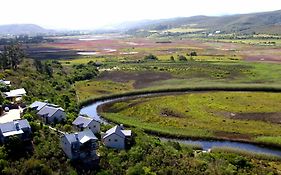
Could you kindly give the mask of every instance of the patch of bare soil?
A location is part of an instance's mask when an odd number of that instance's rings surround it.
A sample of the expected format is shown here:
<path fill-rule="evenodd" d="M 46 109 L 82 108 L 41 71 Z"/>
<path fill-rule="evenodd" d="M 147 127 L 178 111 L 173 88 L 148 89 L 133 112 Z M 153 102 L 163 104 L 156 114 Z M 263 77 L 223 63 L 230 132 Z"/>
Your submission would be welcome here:
<path fill-rule="evenodd" d="M 117 71 L 113 71 L 111 72 L 104 72 L 96 79 L 101 80 L 109 80 L 117 82 L 126 83 L 124 82 L 134 81 L 134 85 L 133 83 L 134 88 L 139 89 L 143 88 L 148 87 L 153 83 L 157 81 L 167 80 L 172 78 L 172 75 L 168 73 L 164 72 L 155 72 L 151 71 L 141 72 L 125 72 Z"/>
<path fill-rule="evenodd" d="M 245 60 L 248 61 L 256 61 L 271 62 L 281 62 L 281 60 L 280 56 L 270 55 L 255 55 L 253 56 L 249 56 L 245 57 Z"/>
<path fill-rule="evenodd" d="M 274 123 L 281 124 L 281 113 L 239 113 L 231 117 L 234 119 L 251 120 L 256 120 L 268 122 Z"/>
<path fill-rule="evenodd" d="M 247 141 L 251 140 L 252 136 L 251 135 L 243 134 L 232 132 L 217 131 L 216 133 L 215 131 L 215 136 L 219 138 L 224 139 L 236 140 Z"/>
<path fill-rule="evenodd" d="M 223 115 L 232 119 L 243 120 L 252 120 L 268 122 L 272 123 L 281 124 L 281 112 L 269 113 L 236 113 L 224 112 Z"/>
<path fill-rule="evenodd" d="M 172 110 L 167 108 L 163 108 L 165 109 L 161 109 L 160 114 L 161 116 L 166 117 L 170 117 L 181 118 L 185 117 L 183 115 Z"/>

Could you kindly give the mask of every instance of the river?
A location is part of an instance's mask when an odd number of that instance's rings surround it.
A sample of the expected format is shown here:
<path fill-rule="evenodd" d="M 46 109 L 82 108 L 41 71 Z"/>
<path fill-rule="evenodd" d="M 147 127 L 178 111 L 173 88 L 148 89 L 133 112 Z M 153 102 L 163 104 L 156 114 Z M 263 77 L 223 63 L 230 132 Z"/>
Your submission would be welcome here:
<path fill-rule="evenodd" d="M 267 154 L 281 157 L 281 150 L 260 146 L 255 144 L 247 143 L 236 141 L 230 141 L 224 140 L 226 141 L 208 140 L 203 140 L 197 139 L 199 140 L 183 139 L 172 138 L 158 137 L 163 141 L 173 141 L 188 145 L 195 145 L 193 144 L 199 145 L 205 150 L 211 149 L 215 147 L 227 147 L 246 151 L 263 154 Z M 82 108 L 80 111 L 80 114 L 85 114 L 98 120 L 105 124 L 109 123 L 99 115 L 97 109 L 99 106 L 110 102 L 116 102 L 114 101 L 124 100 L 132 98 L 143 98 L 143 97 L 159 95 L 160 94 L 146 94 L 144 95 L 139 95 L 131 97 L 123 97 L 114 99 L 99 101 L 92 103 L 92 104 Z M 162 92 L 160 95 L 164 95 Z"/>

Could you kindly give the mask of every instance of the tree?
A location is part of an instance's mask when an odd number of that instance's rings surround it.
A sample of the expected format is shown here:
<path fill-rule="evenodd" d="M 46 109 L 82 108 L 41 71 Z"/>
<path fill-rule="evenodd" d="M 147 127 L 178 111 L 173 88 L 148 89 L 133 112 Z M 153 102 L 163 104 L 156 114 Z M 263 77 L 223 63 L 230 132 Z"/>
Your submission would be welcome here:
<path fill-rule="evenodd" d="M 192 51 L 191 53 L 190 51 L 190 56 L 197 56 L 197 52 L 196 51 Z"/>
<path fill-rule="evenodd" d="M 51 65 L 46 62 L 44 64 L 44 69 L 46 74 L 50 77 L 52 77 L 53 73 L 53 69 L 52 69 Z"/>
<path fill-rule="evenodd" d="M 34 66 L 35 66 L 37 71 L 41 73 L 43 73 L 44 69 L 43 71 L 43 66 L 41 61 L 40 60 L 36 60 L 35 58 L 34 62 Z"/>
<path fill-rule="evenodd" d="M 25 162 L 24 163 L 24 167 L 21 171 L 21 174 L 31 175 L 35 175 L 39 174 L 44 175 L 49 175 L 53 174 L 51 169 L 42 162 L 40 160 L 34 159 L 30 159 Z"/>
<path fill-rule="evenodd" d="M 171 59 L 169 60 L 174 62 L 175 61 L 174 56 L 172 56 L 169 58 Z"/>
<path fill-rule="evenodd" d="M 156 55 L 150 54 L 144 57 L 145 60 L 155 60 L 155 61 L 159 59 L 155 56 Z"/>
<path fill-rule="evenodd" d="M 187 61 L 187 58 L 185 56 L 181 55 L 179 55 L 178 58 L 179 61 Z"/>
<path fill-rule="evenodd" d="M 23 59 L 24 57 L 24 53 L 22 49 L 21 49 L 19 44 L 11 44 L 13 45 L 4 46 L 4 51 L 1 53 L 0 58 L 1 59 L 0 64 L 2 69 L 12 68 L 16 70 L 17 68 L 17 67 Z"/>

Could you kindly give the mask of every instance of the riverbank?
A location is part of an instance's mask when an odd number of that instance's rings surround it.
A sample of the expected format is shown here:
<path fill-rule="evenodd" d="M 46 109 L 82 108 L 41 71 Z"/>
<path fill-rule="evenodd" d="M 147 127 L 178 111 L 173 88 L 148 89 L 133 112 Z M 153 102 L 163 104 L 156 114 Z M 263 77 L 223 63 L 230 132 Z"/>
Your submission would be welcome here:
<path fill-rule="evenodd" d="M 181 88 L 175 88 L 161 89 L 163 88 L 157 89 L 152 89 L 138 90 L 124 93 L 108 95 L 103 96 L 99 97 L 88 98 L 88 99 L 80 101 L 78 104 L 80 108 L 84 107 L 91 104 L 92 103 L 99 101 L 114 99 L 118 98 L 134 96 L 140 95 L 151 94 L 166 93 L 187 92 L 194 92 L 199 91 L 197 92 L 208 91 L 240 91 L 261 92 L 281 92 L 281 86 L 277 85 L 272 86 L 272 85 L 267 86 L 262 84 L 217 84 L 214 86 L 192 86 Z"/>
<path fill-rule="evenodd" d="M 102 115 L 102 117 L 104 117 L 108 120 L 112 122 L 118 123 L 122 123 L 128 126 L 140 128 L 147 132 L 147 133 L 163 137 L 163 136 L 170 139 L 177 139 L 186 140 L 188 139 L 196 141 L 200 140 L 211 141 L 209 142 L 216 141 L 227 141 L 243 143 L 252 144 L 261 147 L 265 147 L 271 149 L 276 149 L 276 148 L 280 149 L 280 147 L 281 146 L 270 143 L 264 143 L 258 142 L 251 140 L 240 139 L 234 138 L 233 139 L 227 138 L 222 138 L 211 136 L 195 136 L 191 135 L 189 136 L 178 134 L 172 134 L 164 132 L 155 131 L 155 129 L 147 128 L 143 127 L 146 125 L 142 125 L 141 127 L 133 125 L 131 124 L 133 123 L 127 123 L 119 120 L 114 120 L 114 118 L 109 118 L 106 116 Z M 182 94 L 184 94 L 184 92 L 169 92 L 168 94 L 163 93 L 157 94 L 158 93 L 150 94 L 133 96 L 118 98 L 115 99 L 111 98 L 111 100 L 103 100 L 93 104 L 95 108 L 91 108 L 91 106 L 86 107 L 89 109 L 92 109 L 90 113 L 92 114 L 90 115 L 94 115 L 99 117 L 99 112 L 101 112 L 103 106 L 109 104 L 115 103 L 119 101 L 125 101 L 130 99 L 134 99 L 142 97 L 143 98 L 148 98 L 152 96 L 154 97 L 161 96 L 177 94 L 177 95 Z"/>

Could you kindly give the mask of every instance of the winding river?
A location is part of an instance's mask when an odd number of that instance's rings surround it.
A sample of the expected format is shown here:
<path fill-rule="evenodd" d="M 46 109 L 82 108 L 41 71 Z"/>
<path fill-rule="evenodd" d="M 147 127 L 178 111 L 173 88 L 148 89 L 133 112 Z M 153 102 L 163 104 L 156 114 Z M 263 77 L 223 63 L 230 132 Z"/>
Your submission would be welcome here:
<path fill-rule="evenodd" d="M 225 147 L 237 149 L 251 152 L 263 154 L 267 154 L 281 157 L 281 150 L 260 146 L 255 144 L 247 143 L 236 141 L 227 141 L 207 140 L 203 140 L 197 139 L 199 140 L 184 139 L 170 138 L 162 137 L 158 137 L 163 141 L 173 141 L 178 142 L 182 144 L 193 145 L 199 145 L 204 149 L 202 150 L 207 150 L 216 147 Z M 88 106 L 84 107 L 80 110 L 80 114 L 85 114 L 98 120 L 105 124 L 109 123 L 99 115 L 97 109 L 100 105 L 103 105 L 112 102 L 134 98 L 141 98 L 151 96 L 162 95 L 166 95 L 170 93 L 161 93 L 159 94 L 151 94 L 139 95 L 127 97 L 122 97 L 113 99 L 97 101 Z"/>

